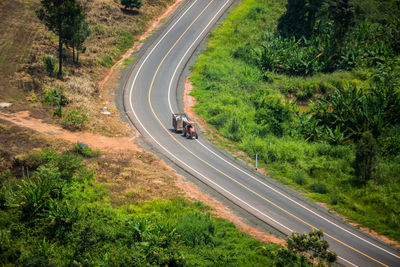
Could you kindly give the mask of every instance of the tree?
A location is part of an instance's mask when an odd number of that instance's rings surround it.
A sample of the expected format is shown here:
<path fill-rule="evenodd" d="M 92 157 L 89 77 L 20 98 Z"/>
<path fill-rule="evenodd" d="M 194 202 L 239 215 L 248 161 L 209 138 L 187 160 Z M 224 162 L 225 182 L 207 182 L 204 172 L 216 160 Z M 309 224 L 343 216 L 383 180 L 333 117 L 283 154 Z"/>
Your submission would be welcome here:
<path fill-rule="evenodd" d="M 63 44 L 70 38 L 71 32 L 67 29 L 71 29 L 71 25 L 73 25 L 84 18 L 84 14 L 82 6 L 75 0 L 41 0 L 41 8 L 37 12 L 38 18 L 46 24 L 47 28 L 57 34 L 59 39 L 59 65 L 58 78 L 62 78 L 62 68 L 63 50 L 62 52 Z"/>
<path fill-rule="evenodd" d="M 278 25 L 278 30 L 280 34 L 286 37 L 291 36 L 298 38 L 303 37 L 303 36 L 308 38 L 312 36 L 317 19 L 318 15 L 323 13 L 322 8 L 327 0 L 289 0 L 286 6 L 287 10 L 284 15 L 279 18 Z"/>
<path fill-rule="evenodd" d="M 353 4 L 348 0 L 333 0 L 330 4 L 328 9 L 329 15 L 333 22 L 334 28 L 334 32 L 332 36 L 333 47 L 335 55 L 339 55 L 339 52 L 343 44 L 346 35 L 350 27 L 354 21 L 354 15 Z"/>
<path fill-rule="evenodd" d="M 135 8 L 139 9 L 142 5 L 143 4 L 141 0 L 121 0 L 121 4 L 125 6 L 126 10 L 128 8 Z"/>
<path fill-rule="evenodd" d="M 308 260 L 312 260 L 316 258 L 319 260 L 325 261 L 329 264 L 336 262 L 337 256 L 335 252 L 329 251 L 328 252 L 329 244 L 327 241 L 323 239 L 323 234 L 322 230 L 313 230 L 307 235 L 306 233 L 300 234 L 294 232 L 291 236 L 286 239 L 287 243 L 288 249 L 300 255 L 302 264 Z"/>
<path fill-rule="evenodd" d="M 83 19 L 78 19 L 74 24 L 73 23 L 69 29 L 68 40 L 66 40 L 67 44 L 73 49 L 73 62 L 78 63 L 79 63 L 79 51 L 83 52 L 85 51 L 85 47 L 83 47 L 83 44 L 87 38 L 91 35 L 91 31 L 89 27 L 89 24 Z M 76 51 L 76 59 L 75 56 L 75 49 Z"/>

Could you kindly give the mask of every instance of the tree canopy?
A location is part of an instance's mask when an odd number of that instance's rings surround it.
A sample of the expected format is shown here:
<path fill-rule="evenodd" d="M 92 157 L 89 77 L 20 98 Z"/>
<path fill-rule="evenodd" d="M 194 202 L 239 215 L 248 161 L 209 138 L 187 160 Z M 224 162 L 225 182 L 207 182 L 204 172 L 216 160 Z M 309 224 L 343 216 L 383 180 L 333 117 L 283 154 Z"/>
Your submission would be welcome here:
<path fill-rule="evenodd" d="M 74 0 L 41 0 L 41 7 L 37 11 L 37 15 L 40 20 L 44 22 L 48 29 L 58 35 L 59 39 L 59 64 L 58 77 L 61 78 L 62 74 L 62 65 L 63 53 L 62 48 L 64 43 L 65 43 L 69 40 L 73 39 L 77 32 L 79 32 L 82 28 L 82 24 L 85 18 L 85 14 L 83 8 L 78 1 Z"/>
<path fill-rule="evenodd" d="M 143 4 L 141 0 L 121 0 L 121 4 L 125 6 L 125 8 L 135 8 L 139 9 Z"/>

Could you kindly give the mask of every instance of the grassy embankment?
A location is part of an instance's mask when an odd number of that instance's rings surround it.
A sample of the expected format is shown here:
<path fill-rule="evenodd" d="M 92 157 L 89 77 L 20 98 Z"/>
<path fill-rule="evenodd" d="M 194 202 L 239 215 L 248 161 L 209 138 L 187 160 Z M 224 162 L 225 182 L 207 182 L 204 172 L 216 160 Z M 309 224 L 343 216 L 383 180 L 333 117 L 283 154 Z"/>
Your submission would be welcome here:
<path fill-rule="evenodd" d="M 213 218 L 204 204 L 179 198 L 173 175 L 166 173 L 163 166 L 154 167 L 155 157 L 144 151 L 105 152 L 101 153 L 71 147 L 68 143 L 50 138 L 38 137 L 37 133 L 6 124 L 2 120 L 0 128 L 0 262 L 5 265 L 87 265 L 91 266 L 106 265 L 142 266 L 147 265 L 205 265 L 266 266 L 279 262 L 293 261 L 293 256 L 280 246 L 262 243 L 237 230 L 233 224 L 221 219 Z M 131 45 L 135 35 L 143 32 L 147 21 L 159 14 L 169 1 L 144 0 L 144 5 L 139 12 L 123 11 L 116 1 L 102 0 L 85 2 L 87 15 L 92 34 L 85 44 L 86 52 L 80 55 L 80 64 L 72 64 L 71 50 L 65 49 L 65 63 L 63 80 L 56 79 L 57 38 L 38 21 L 34 12 L 38 8 L 39 0 L 19 2 L 13 1 L 0 4 L 1 16 L 2 39 L 7 41 L 2 43 L 1 69 L 10 70 L 1 74 L 1 100 L 13 102 L 10 112 L 29 109 L 34 116 L 80 130 L 88 130 L 114 136 L 126 134 L 126 127 L 117 122 L 120 116 L 115 107 L 108 106 L 113 115 L 106 117 L 97 116 L 104 104 L 112 105 L 113 95 L 109 96 L 110 87 L 98 88 L 97 82 L 105 72 Z M 63 106 L 60 120 L 51 116 L 59 111 L 57 105 L 61 98 Z M 26 35 L 24 31 L 14 31 L 15 28 L 30 29 L 31 35 Z M 135 59 L 126 59 L 125 66 Z"/>
<path fill-rule="evenodd" d="M 220 145 L 233 151 L 241 150 L 247 153 L 247 161 L 252 161 L 255 153 L 260 154 L 260 166 L 266 169 L 269 175 L 299 190 L 313 200 L 327 203 L 329 207 L 362 225 L 400 241 L 400 150 L 399 142 L 400 134 L 398 120 L 387 114 L 399 109 L 398 64 L 389 62 L 398 58 L 397 27 L 387 23 L 398 10 L 384 8 L 375 1 L 353 1 L 356 7 L 356 22 L 343 42 L 340 57 L 330 58 L 323 34 L 331 34 L 322 32 L 316 38 L 309 40 L 286 39 L 277 33 L 277 21 L 285 11 L 286 1 L 274 0 L 244 0 L 231 12 L 226 20 L 210 34 L 206 49 L 194 65 L 191 80 L 195 87 L 192 93 L 198 101 L 195 111 L 226 139 L 218 141 Z M 356 146 L 361 137 L 364 124 L 367 132 L 372 132 L 375 139 L 373 163 L 377 162 L 373 170 L 374 178 L 368 181 L 357 181 Z M 357 129 L 350 128 L 356 123 L 362 125 Z M 360 104 L 368 98 L 372 100 L 364 105 Z M 384 108 L 372 103 L 385 103 Z M 348 92 L 353 93 L 353 101 L 349 97 Z M 361 111 L 369 114 L 358 115 Z M 354 123 L 350 122 L 354 115 Z"/>
<path fill-rule="evenodd" d="M 0 160 L 0 260 L 3 265 L 49 265 L 64 266 L 84 264 L 88 266 L 111 265 L 142 266 L 146 265 L 193 266 L 237 265 L 244 266 L 268 266 L 284 258 L 278 255 L 281 246 L 262 243 L 237 230 L 233 224 L 222 219 L 213 218 L 204 204 L 175 197 L 169 200 L 157 199 L 157 194 L 162 192 L 160 183 L 158 188 L 149 188 L 143 183 L 141 187 L 145 190 L 152 189 L 153 201 L 141 201 L 149 198 L 145 194 L 125 195 L 125 201 L 119 196 L 110 195 L 109 189 L 115 194 L 124 193 L 121 189 L 114 191 L 117 187 L 99 182 L 94 171 L 103 173 L 102 168 L 106 169 L 119 168 L 110 160 L 113 155 L 103 154 L 88 148 L 71 147 L 66 143 L 49 139 L 22 128 L 2 123 L 0 127 L 1 145 L 8 144 L 12 146 L 8 149 L 1 149 L 2 159 L 12 158 L 12 162 Z M 146 171 L 138 163 L 133 167 L 136 182 L 150 181 Z M 136 155 L 146 161 L 151 160 L 150 156 L 144 153 Z M 19 141 L 14 143 L 9 135 L 10 130 Z M 41 146 L 48 146 L 45 150 L 32 149 Z M 129 187 L 129 182 L 119 181 L 124 184 Z M 22 178 L 22 166 L 25 170 Z M 169 186 L 169 191 L 176 190 Z M 56 147 L 60 152 L 54 152 Z"/>

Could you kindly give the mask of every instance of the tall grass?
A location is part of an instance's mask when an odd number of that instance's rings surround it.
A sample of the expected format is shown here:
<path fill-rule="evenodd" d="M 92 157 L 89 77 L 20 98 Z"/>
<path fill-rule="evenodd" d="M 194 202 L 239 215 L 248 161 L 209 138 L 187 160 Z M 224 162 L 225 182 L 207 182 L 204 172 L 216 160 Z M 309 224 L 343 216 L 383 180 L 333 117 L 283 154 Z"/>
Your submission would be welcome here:
<path fill-rule="evenodd" d="M 400 225 L 396 220 L 400 215 L 396 207 L 400 205 L 400 201 L 397 197 L 399 178 L 392 170 L 398 170 L 400 164 L 398 160 L 399 155 L 398 142 L 395 141 L 399 131 L 396 125 L 385 128 L 378 140 L 380 148 L 378 167 L 380 175 L 380 182 L 371 181 L 364 187 L 357 187 L 352 183 L 354 176 L 355 145 L 344 132 L 344 126 L 321 128 L 317 128 L 319 122 L 310 119 L 306 114 L 312 110 L 308 105 L 309 101 L 325 97 L 335 90 L 348 91 L 349 87 L 360 92 L 360 98 L 368 90 L 376 76 L 376 67 L 379 57 L 391 54 L 396 59 L 395 49 L 389 47 L 384 39 L 377 40 L 377 34 L 381 28 L 376 20 L 371 24 L 360 23 L 354 30 L 354 47 L 343 47 L 343 52 L 356 53 L 355 46 L 361 49 L 360 55 L 354 58 L 355 66 L 347 56 L 338 63 L 343 70 L 330 73 L 317 73 L 324 70 L 323 55 L 317 57 L 322 51 L 307 40 L 298 41 L 279 39 L 275 32 L 277 20 L 284 13 L 285 1 L 261 0 L 247 0 L 241 2 L 211 34 L 206 48 L 192 68 L 193 74 L 191 79 L 195 86 L 192 93 L 198 101 L 195 111 L 208 122 L 210 127 L 215 129 L 247 154 L 250 160 L 257 153 L 262 167 L 266 168 L 271 176 L 293 187 L 306 190 L 310 198 L 327 203 L 331 207 L 354 220 L 377 231 L 388 235 L 396 240 L 400 240 Z M 270 67 L 261 66 L 259 60 L 263 58 L 269 60 Z M 306 68 L 291 60 L 305 61 Z M 326 114 L 334 116 L 327 108 Z M 307 72 L 308 67 L 315 69 Z M 375 194 L 373 188 L 380 192 Z M 304 77 L 295 75 L 309 75 Z"/>

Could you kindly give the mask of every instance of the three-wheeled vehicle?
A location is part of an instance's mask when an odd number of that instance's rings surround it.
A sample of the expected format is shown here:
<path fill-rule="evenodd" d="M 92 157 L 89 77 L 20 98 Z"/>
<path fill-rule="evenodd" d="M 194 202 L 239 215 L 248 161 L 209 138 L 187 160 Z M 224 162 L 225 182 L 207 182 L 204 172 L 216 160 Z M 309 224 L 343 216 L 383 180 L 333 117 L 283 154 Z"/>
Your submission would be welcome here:
<path fill-rule="evenodd" d="M 186 137 L 194 138 L 198 139 L 198 135 L 195 128 L 195 123 L 189 119 L 187 115 L 184 113 L 175 113 L 177 114 L 172 114 L 172 124 L 175 131 L 176 132 L 183 132 L 183 136 Z"/>

